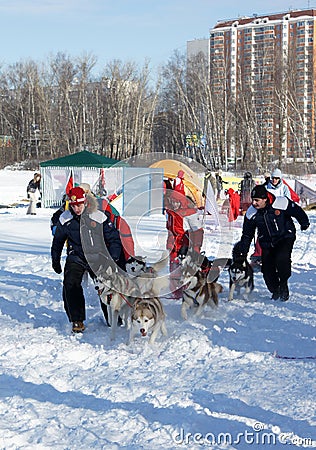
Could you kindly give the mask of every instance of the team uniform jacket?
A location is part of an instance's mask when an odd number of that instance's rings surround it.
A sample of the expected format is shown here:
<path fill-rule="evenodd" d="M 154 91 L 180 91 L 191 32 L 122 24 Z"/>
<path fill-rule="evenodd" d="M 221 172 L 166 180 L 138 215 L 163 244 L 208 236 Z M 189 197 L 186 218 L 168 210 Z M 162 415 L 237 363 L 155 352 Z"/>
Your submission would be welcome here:
<path fill-rule="evenodd" d="M 107 250 L 115 261 L 119 260 L 122 249 L 121 241 L 118 232 L 103 212 L 97 210 L 92 212 L 84 211 L 82 215 L 78 216 L 70 209 L 65 211 L 60 215 L 53 241 L 51 251 L 52 261 L 59 262 L 65 242 L 67 241 L 67 260 L 78 263 L 84 266 L 91 265 L 91 262 L 98 261 L 101 255 L 107 254 Z"/>
<path fill-rule="evenodd" d="M 181 249 L 186 248 L 193 247 L 195 251 L 199 252 L 200 251 L 203 239 L 203 228 L 197 228 L 193 230 L 188 229 L 185 225 L 189 217 L 196 216 L 197 211 L 196 208 L 188 207 L 186 204 L 186 198 L 181 199 L 182 206 L 179 210 L 175 211 L 167 208 L 167 224 L 166 224 L 168 232 L 167 245 L 167 249 L 171 250 L 170 258 L 174 258 L 178 256 Z"/>
<path fill-rule="evenodd" d="M 241 242 L 241 251 L 245 254 L 247 254 L 252 240 L 255 234 L 256 228 L 258 229 L 258 240 L 262 248 L 270 248 L 275 246 L 281 239 L 291 238 L 295 241 L 296 233 L 296 229 L 292 217 L 296 219 L 301 226 L 309 226 L 309 220 L 304 210 L 294 202 L 285 197 L 276 197 L 272 204 L 268 204 L 265 208 L 258 210 L 251 205 L 247 210 L 244 221 Z"/>

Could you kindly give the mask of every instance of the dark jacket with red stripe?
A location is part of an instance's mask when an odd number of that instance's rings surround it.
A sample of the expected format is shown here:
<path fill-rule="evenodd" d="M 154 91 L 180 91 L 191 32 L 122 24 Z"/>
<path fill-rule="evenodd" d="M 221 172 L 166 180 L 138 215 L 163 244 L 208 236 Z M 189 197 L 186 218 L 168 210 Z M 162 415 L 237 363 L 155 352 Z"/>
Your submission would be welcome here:
<path fill-rule="evenodd" d="M 291 200 L 286 197 L 276 197 L 278 198 L 273 197 L 273 203 L 268 203 L 265 208 L 257 209 L 251 205 L 248 209 L 245 216 L 240 244 L 242 253 L 247 254 L 256 230 L 258 230 L 258 240 L 262 248 L 269 248 L 273 247 L 281 240 L 288 238 L 295 240 L 296 236 L 296 229 L 292 217 L 296 219 L 301 226 L 305 227 L 309 226 L 309 220 L 307 215 L 301 207 Z"/>
<path fill-rule="evenodd" d="M 97 210 L 91 210 L 87 207 L 81 216 L 77 216 L 71 208 L 63 212 L 59 218 L 51 249 L 52 262 L 59 262 L 65 242 L 67 241 L 67 260 L 73 261 L 86 267 L 90 266 L 93 271 L 96 271 L 101 263 L 106 263 L 109 257 L 119 263 L 122 250 L 122 245 L 118 232 L 105 214 Z"/>

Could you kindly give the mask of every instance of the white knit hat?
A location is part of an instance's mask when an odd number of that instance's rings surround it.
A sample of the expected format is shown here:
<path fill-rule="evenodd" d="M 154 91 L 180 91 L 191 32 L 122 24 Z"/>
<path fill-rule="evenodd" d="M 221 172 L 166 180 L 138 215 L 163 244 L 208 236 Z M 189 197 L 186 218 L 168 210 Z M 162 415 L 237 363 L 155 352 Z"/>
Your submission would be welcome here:
<path fill-rule="evenodd" d="M 273 170 L 271 174 L 271 178 L 278 178 L 282 179 L 282 173 L 280 169 L 277 168 Z"/>

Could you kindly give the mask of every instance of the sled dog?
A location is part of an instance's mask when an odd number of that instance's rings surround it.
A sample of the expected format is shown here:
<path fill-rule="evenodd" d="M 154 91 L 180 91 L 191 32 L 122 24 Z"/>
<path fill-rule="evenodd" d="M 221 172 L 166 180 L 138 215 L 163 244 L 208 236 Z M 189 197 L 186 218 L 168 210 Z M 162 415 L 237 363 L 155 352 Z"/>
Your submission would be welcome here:
<path fill-rule="evenodd" d="M 187 312 L 191 307 L 196 306 L 196 315 L 199 316 L 207 304 L 208 304 L 215 308 L 218 304 L 218 294 L 222 292 L 222 285 L 217 282 L 219 275 L 219 266 L 214 265 L 204 254 L 195 254 L 191 252 L 181 261 L 182 269 L 184 287 L 183 292 L 183 297 L 181 309 L 181 315 L 184 320 L 188 320 Z"/>
<path fill-rule="evenodd" d="M 247 300 L 250 294 L 254 288 L 254 273 L 253 269 L 247 259 L 247 257 L 241 254 L 239 248 L 238 242 L 233 248 L 232 257 L 228 268 L 229 276 L 229 294 L 228 299 L 229 301 L 233 300 L 235 289 L 238 295 L 243 287 L 244 290 L 243 298 Z"/>
<path fill-rule="evenodd" d="M 150 345 L 154 343 L 160 330 L 162 335 L 166 336 L 167 332 L 165 324 L 165 313 L 161 302 L 158 297 L 152 297 L 150 298 L 137 298 L 134 303 L 132 309 L 129 343 L 133 342 L 136 335 L 139 334 L 144 337 L 151 333 L 149 341 Z"/>
<path fill-rule="evenodd" d="M 99 297 L 104 306 L 102 308 L 108 325 L 111 326 L 111 340 L 115 339 L 119 322 L 124 323 L 129 329 L 130 323 L 130 312 L 134 299 L 134 297 L 118 292 L 114 287 L 119 283 L 115 272 L 110 266 L 102 275 L 100 274 L 94 279 L 95 288 L 98 292 Z M 130 291 L 134 290 L 130 287 Z"/>
<path fill-rule="evenodd" d="M 117 322 L 119 317 L 124 320 L 125 324 L 129 327 L 131 308 L 136 298 L 151 298 L 158 297 L 162 289 L 168 285 L 168 277 L 158 276 L 156 271 L 162 267 L 167 264 L 168 259 L 166 258 L 154 264 L 154 270 L 149 273 L 142 272 L 132 275 L 119 269 L 115 268 L 110 265 L 105 269 L 101 266 L 97 273 L 97 277 L 95 281 L 97 285 L 100 298 L 104 305 L 107 305 L 109 310 L 109 323 L 111 326 L 111 339 L 114 340 L 117 328 Z"/>
<path fill-rule="evenodd" d="M 149 265 L 148 265 L 146 261 L 146 257 L 140 256 L 130 256 L 126 263 L 126 272 L 129 274 L 139 287 L 141 293 L 148 292 L 153 294 L 153 296 L 159 297 L 162 289 L 168 287 L 168 277 L 163 275 L 159 275 L 159 272 L 167 266 L 169 259 L 169 252 L 163 252 L 162 258 L 158 261 Z M 140 297 L 143 295 L 137 295 Z"/>
<path fill-rule="evenodd" d="M 148 265 L 146 259 L 146 257 L 138 256 L 130 256 L 126 263 L 126 271 L 131 275 L 137 276 L 140 274 L 148 274 L 157 275 L 159 270 L 161 270 L 166 265 L 167 261 L 166 259 L 162 259 L 162 260 L 152 264 L 153 265 Z"/>
<path fill-rule="evenodd" d="M 159 272 L 167 265 L 168 261 L 168 252 L 164 252 L 161 260 L 158 261 L 149 265 L 148 265 L 146 261 L 146 257 L 138 256 L 132 256 L 127 260 L 126 265 L 126 271 L 134 281 L 139 288 L 140 292 L 139 297 L 141 297 L 145 293 L 149 293 L 153 296 L 159 297 L 162 289 L 166 288 L 169 285 L 167 276 L 159 275 Z"/>

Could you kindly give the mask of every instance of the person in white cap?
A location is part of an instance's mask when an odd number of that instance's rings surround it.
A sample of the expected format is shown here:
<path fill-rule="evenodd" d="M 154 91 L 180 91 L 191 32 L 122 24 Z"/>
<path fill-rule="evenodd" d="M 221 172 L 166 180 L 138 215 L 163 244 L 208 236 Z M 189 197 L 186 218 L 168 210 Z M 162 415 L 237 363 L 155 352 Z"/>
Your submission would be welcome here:
<path fill-rule="evenodd" d="M 266 189 L 270 192 L 276 197 L 282 197 L 284 196 L 291 199 L 291 195 L 289 187 L 284 183 L 282 179 L 283 177 L 282 173 L 280 169 L 277 168 L 272 171 L 270 181 L 266 184 Z"/>

